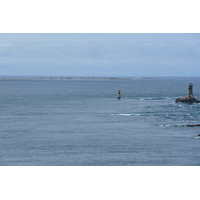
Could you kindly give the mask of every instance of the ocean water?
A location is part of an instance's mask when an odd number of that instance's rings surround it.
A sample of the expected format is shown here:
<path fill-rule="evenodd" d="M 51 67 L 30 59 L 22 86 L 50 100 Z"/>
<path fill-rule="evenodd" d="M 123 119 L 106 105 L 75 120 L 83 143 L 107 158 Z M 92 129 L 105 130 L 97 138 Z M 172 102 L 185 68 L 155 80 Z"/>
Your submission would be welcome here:
<path fill-rule="evenodd" d="M 200 138 L 196 136 L 200 133 L 200 127 L 186 127 L 180 125 L 196 124 L 200 124 L 200 104 L 187 104 L 175 103 L 175 99 L 179 97 L 187 94 L 187 89 L 190 82 L 193 84 L 193 89 L 195 98 L 200 99 L 200 78 L 154 78 L 150 79 L 116 80 L 6 80 L 0 80 L 0 164 L 2 166 L 200 166 Z M 117 96 L 118 89 L 120 89 L 122 98 L 118 101 Z"/>

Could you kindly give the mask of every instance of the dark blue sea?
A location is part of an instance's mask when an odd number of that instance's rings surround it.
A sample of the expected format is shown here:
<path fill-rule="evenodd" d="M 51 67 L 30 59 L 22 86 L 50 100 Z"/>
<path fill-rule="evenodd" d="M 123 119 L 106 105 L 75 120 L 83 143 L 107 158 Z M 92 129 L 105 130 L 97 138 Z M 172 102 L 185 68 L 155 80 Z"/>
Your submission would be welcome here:
<path fill-rule="evenodd" d="M 150 78 L 146 79 L 119 80 L 121 79 L 84 80 L 62 79 L 64 80 L 23 79 L 0 79 L 0 165 L 3 166 L 200 166 L 200 138 L 196 136 L 200 133 L 200 127 L 187 127 L 181 125 L 189 125 L 200 124 L 200 104 L 189 104 L 175 103 L 176 98 L 187 95 L 187 91 L 189 83 L 193 83 L 193 90 L 195 98 L 200 100 L 200 78 Z M 121 99 L 117 100 L 117 93 L 120 88 L 121 92 Z"/>

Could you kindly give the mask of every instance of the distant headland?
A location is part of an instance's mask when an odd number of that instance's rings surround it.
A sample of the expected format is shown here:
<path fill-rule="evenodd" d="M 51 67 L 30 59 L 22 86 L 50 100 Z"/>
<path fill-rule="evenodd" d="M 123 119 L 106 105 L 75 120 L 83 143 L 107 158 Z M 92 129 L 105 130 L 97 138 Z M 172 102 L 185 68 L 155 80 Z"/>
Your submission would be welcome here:
<path fill-rule="evenodd" d="M 0 77 L 0 80 L 4 79 L 13 80 L 11 79 L 16 80 L 28 80 L 28 79 L 32 80 L 36 79 L 35 80 L 39 79 L 42 80 L 40 79 L 49 80 L 60 80 L 73 79 L 78 80 L 91 79 L 95 80 L 96 78 L 97 80 L 100 79 L 121 80 L 125 80 L 142 79 L 153 79 L 155 78 L 139 77 L 97 77 L 93 76 L 79 77 L 73 77 L 51 76 L 48 77 L 44 76 L 38 77 L 40 76 L 32 77 L 33 76 L 27 77 L 29 76 L 25 77 L 21 76 L 22 77 L 15 77 L 9 76 L 11 77 Z"/>

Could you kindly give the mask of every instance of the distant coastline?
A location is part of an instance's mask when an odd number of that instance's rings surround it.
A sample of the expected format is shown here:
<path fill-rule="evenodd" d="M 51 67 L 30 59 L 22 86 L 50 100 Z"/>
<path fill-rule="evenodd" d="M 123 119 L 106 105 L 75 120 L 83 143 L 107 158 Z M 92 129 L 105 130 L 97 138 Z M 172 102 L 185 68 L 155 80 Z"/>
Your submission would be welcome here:
<path fill-rule="evenodd" d="M 32 80 L 35 79 L 35 80 L 39 79 L 50 80 L 63 80 L 70 79 L 81 80 L 88 79 L 88 80 L 92 79 L 96 80 L 97 79 L 106 79 L 113 80 L 111 79 L 122 80 L 120 79 L 124 80 L 141 79 L 154 79 L 154 78 L 138 77 L 91 77 L 93 76 L 81 77 L 53 77 L 54 76 L 47 77 L 43 76 L 45 77 L 0 77 L 0 80 L 6 80 L 4 79 L 13 80 L 30 80 L 28 79 Z"/>
<path fill-rule="evenodd" d="M 199 79 L 200 77 L 137 77 L 111 77 L 91 76 L 87 76 L 81 77 L 77 76 L 71 77 L 73 76 L 0 76 L 0 80 L 136 80 L 153 79 L 167 79 L 171 80 L 176 79 Z"/>

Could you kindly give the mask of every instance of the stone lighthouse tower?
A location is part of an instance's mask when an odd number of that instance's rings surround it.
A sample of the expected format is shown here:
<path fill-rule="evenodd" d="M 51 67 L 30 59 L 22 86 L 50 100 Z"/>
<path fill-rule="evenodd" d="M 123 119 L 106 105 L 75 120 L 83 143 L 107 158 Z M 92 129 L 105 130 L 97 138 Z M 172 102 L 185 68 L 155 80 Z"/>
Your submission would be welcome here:
<path fill-rule="evenodd" d="M 193 85 L 190 83 L 188 87 L 188 95 L 189 97 L 193 96 Z"/>
<path fill-rule="evenodd" d="M 188 87 L 188 95 L 186 96 L 181 97 L 177 98 L 175 102 L 178 103 L 200 103 L 200 101 L 194 98 L 193 93 L 193 85 L 190 83 Z"/>

